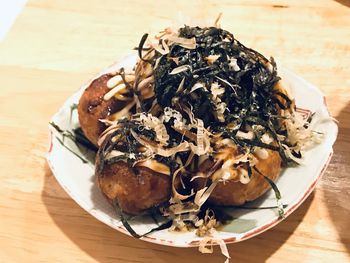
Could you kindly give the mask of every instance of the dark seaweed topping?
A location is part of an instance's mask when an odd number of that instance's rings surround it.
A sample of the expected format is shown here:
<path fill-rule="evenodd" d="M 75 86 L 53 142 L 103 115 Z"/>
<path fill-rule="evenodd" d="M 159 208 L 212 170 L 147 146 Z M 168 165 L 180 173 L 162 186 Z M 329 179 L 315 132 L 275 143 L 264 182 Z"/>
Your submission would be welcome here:
<path fill-rule="evenodd" d="M 164 157 L 159 155 L 155 155 L 154 159 L 161 163 L 166 164 L 170 169 L 172 174 L 176 169 L 178 169 L 180 165 L 173 159 L 169 157 Z"/>
<path fill-rule="evenodd" d="M 134 230 L 129 223 L 127 218 L 126 217 L 126 216 L 120 208 L 116 200 L 113 200 L 112 204 L 116 211 L 120 216 L 121 221 L 126 230 L 130 233 L 130 235 L 134 237 L 135 238 L 141 238 L 141 235 L 137 234 Z"/>
<path fill-rule="evenodd" d="M 275 198 L 276 198 L 278 204 L 279 204 L 280 201 L 282 197 L 280 192 L 276 184 L 270 178 L 263 174 L 255 167 L 254 166 L 254 170 L 260 174 L 269 184 L 273 190 L 275 194 Z M 285 214 L 284 213 L 284 209 L 283 211 L 284 205 L 283 204 L 279 205 L 277 205 L 279 217 L 282 218 L 284 218 Z"/>
<path fill-rule="evenodd" d="M 298 142 L 290 142 L 288 132 L 294 130 L 287 125 L 293 125 L 294 101 L 290 99 L 283 89 L 276 85 L 280 78 L 277 73 L 277 67 L 273 58 L 268 59 L 256 51 L 245 46 L 234 38 L 233 34 L 220 28 L 210 27 L 205 28 L 184 26 L 176 37 L 171 31 L 162 32 L 157 46 L 153 42 L 150 48 L 144 47 L 148 34 L 143 35 L 138 46 L 138 53 L 140 60 L 135 72 L 135 84 L 133 88 L 137 91 L 137 113 L 116 123 L 117 127 L 109 133 L 100 148 L 101 169 L 107 164 L 124 161 L 133 169 L 135 162 L 150 158 L 168 166 L 172 176 L 175 170 L 179 171 L 184 187 L 179 193 L 186 195 L 190 193 L 191 180 L 199 171 L 198 158 L 203 155 L 214 163 L 207 173 L 206 186 L 211 186 L 213 173 L 221 168 L 226 159 L 225 154 L 226 141 L 233 142 L 236 151 L 242 154 L 248 153 L 248 159 L 235 164 L 232 168 L 243 167 L 251 178 L 254 169 L 266 180 L 274 191 L 280 218 L 284 216 L 283 206 L 280 202 L 281 195 L 275 183 L 268 177 L 260 172 L 253 164 L 254 156 L 250 154 L 258 147 L 278 152 L 284 164 L 295 162 L 291 158 L 302 158 Z M 122 213 L 122 221 L 126 229 L 135 237 L 141 237 L 131 227 L 126 217 Z M 146 233 L 168 228 L 173 224 L 171 220 Z M 205 203 L 198 215 L 200 219 L 207 209 L 216 210 Z M 184 199 L 182 205 L 193 204 L 194 196 Z M 174 151 L 168 149 L 176 146 L 185 147 L 168 157 Z M 149 68 L 143 71 L 146 62 L 153 66 L 153 76 Z M 114 150 L 120 151 L 113 157 L 105 158 Z M 154 88 L 154 95 L 147 92 L 149 88 Z M 160 143 L 165 130 L 167 138 Z M 218 216 L 223 223 L 225 216 Z M 193 162 L 189 165 L 184 165 L 188 160 Z M 303 128 L 309 127 L 310 119 Z M 178 170 L 180 166 L 185 166 L 183 170 Z M 172 205 L 167 202 L 167 208 Z M 214 214 L 220 214 L 219 210 Z"/>
<path fill-rule="evenodd" d="M 141 236 L 142 237 L 146 236 L 154 232 L 164 230 L 170 228 L 172 226 L 173 220 L 169 220 L 154 228 L 149 231 Z"/>
<path fill-rule="evenodd" d="M 72 116 L 74 111 L 77 110 L 78 106 L 79 105 L 75 103 L 71 105 L 70 108 L 70 123 L 72 120 Z"/>
<path fill-rule="evenodd" d="M 189 49 L 176 44 L 170 46 L 169 54 L 155 56 L 159 61 L 154 73 L 155 79 L 155 90 L 157 101 L 161 107 L 172 107 L 180 110 L 184 105 L 192 109 L 195 117 L 203 120 L 206 127 L 210 126 L 214 132 L 225 130 L 225 135 L 240 145 L 258 146 L 280 152 L 283 162 L 294 162 L 284 154 L 278 134 L 287 132 L 281 124 L 280 111 L 284 109 L 289 109 L 292 105 L 291 99 L 274 86 L 280 79 L 277 74 L 276 64 L 273 58 L 269 60 L 259 53 L 245 46 L 235 39 L 231 33 L 222 29 L 213 27 L 203 28 L 186 26 L 179 29 L 179 36 L 186 39 L 196 38 L 196 49 Z M 235 131 L 228 131 L 227 127 L 228 123 L 236 123 L 238 128 L 248 125 L 261 125 L 276 141 L 278 145 L 267 145 L 261 141 L 261 137 L 257 136 L 255 140 L 239 140 L 235 135 Z M 216 115 L 218 105 L 210 90 L 213 83 L 217 83 L 226 90 L 220 101 L 225 103 L 224 120 L 217 120 Z M 174 69 L 185 65 L 188 69 L 176 74 L 170 74 Z M 197 83 L 202 83 L 207 89 L 199 88 L 191 92 L 191 88 Z M 176 93 L 182 80 L 184 82 L 182 94 Z M 219 56 L 215 61 L 209 62 L 208 56 Z M 173 58 L 178 58 L 179 64 L 175 63 Z"/>
<path fill-rule="evenodd" d="M 212 133 L 223 132 L 222 137 L 231 139 L 238 145 L 245 148 L 260 147 L 279 152 L 284 164 L 294 161 L 285 154 L 282 143 L 290 146 L 287 140 L 288 136 L 287 131 L 282 122 L 281 111 L 292 107 L 292 100 L 280 90 L 276 88 L 276 84 L 280 79 L 277 74 L 277 68 L 273 57 L 269 60 L 258 52 L 245 46 L 235 39 L 228 31 L 214 27 L 203 28 L 185 26 L 179 29 L 179 38 L 195 39 L 196 45 L 192 50 L 175 42 L 170 45 L 168 40 L 159 40 L 160 44 L 169 46 L 169 53 L 162 55 L 158 52 L 151 58 L 144 59 L 143 50 L 149 34 L 144 34 L 139 42 L 138 52 L 141 60 L 156 66 L 153 73 L 155 98 L 140 101 L 141 110 L 149 109 L 153 102 L 159 106 L 162 111 L 166 107 L 170 107 L 181 112 L 189 124 L 189 116 L 184 111 L 185 107 L 193 112 L 195 118 L 203 120 L 205 129 L 209 127 Z M 155 131 L 146 129 L 139 123 L 128 122 L 118 131 L 124 138 L 124 145 L 116 147 L 114 142 L 105 153 L 114 149 L 128 148 L 129 153 L 137 153 L 138 144 L 128 130 L 132 130 L 154 142 Z M 176 146 L 184 140 L 184 136 L 181 132 L 174 130 L 171 122 L 164 123 L 169 137 L 168 147 Z M 237 137 L 238 130 L 244 130 L 248 127 L 260 126 L 263 128 L 255 132 L 254 140 Z M 219 101 L 215 100 L 212 89 L 213 85 L 225 90 Z M 267 132 L 275 141 L 271 144 L 264 143 L 261 136 Z M 200 83 L 205 87 L 192 90 L 193 85 Z M 161 162 L 169 164 L 169 160 L 161 157 Z M 218 117 L 219 106 L 221 102 L 221 118 Z M 185 69 L 174 73 L 178 67 Z M 196 134 L 196 129 L 191 129 L 192 134 Z M 147 48 L 147 54 L 154 50 Z M 299 153 L 293 153 L 296 158 Z M 176 167 L 173 160 L 172 167 Z"/>
<path fill-rule="evenodd" d="M 129 82 L 126 81 L 125 76 L 125 70 L 122 66 L 122 68 L 120 68 L 119 73 L 122 79 L 124 84 L 125 84 L 128 89 L 129 90 L 130 90 L 131 92 L 132 88 Z"/>
<path fill-rule="evenodd" d="M 74 150 L 69 147 L 65 144 L 65 139 L 67 138 L 71 140 L 78 146 L 83 147 L 88 150 L 90 150 L 94 152 L 97 152 L 97 147 L 88 140 L 83 133 L 81 129 L 81 128 L 74 129 L 73 131 L 67 130 L 62 130 L 58 125 L 53 122 L 48 123 L 59 133 L 62 135 L 62 140 L 58 137 L 55 138 L 60 142 L 60 144 L 63 146 L 72 153 L 80 159 L 83 163 L 87 163 L 88 161 L 84 158 L 82 157 L 81 153 L 78 153 Z"/>
<path fill-rule="evenodd" d="M 143 35 L 140 41 L 138 48 L 138 54 L 140 59 L 146 62 L 150 62 L 149 61 L 144 59 L 142 54 L 143 48 L 144 45 L 148 37 L 148 34 L 147 33 Z"/>
<path fill-rule="evenodd" d="M 125 161 L 130 165 L 128 166 L 132 168 L 135 161 L 146 158 L 139 149 L 143 146 L 138 142 L 132 134 L 131 131 L 133 132 L 142 138 L 151 141 L 155 141 L 155 131 L 147 128 L 143 126 L 140 122 L 133 120 L 125 120 L 127 119 L 119 121 L 120 127 L 112 132 L 101 146 L 99 151 L 101 163 L 100 166 L 100 175 L 103 170 L 104 166 L 110 164 L 120 161 Z M 154 159 L 161 163 L 165 164 L 169 167 L 172 172 L 179 168 L 179 164 L 172 158 L 158 155 L 154 155 Z M 107 155 L 113 150 L 117 150 L 125 153 L 126 154 L 106 159 Z M 113 137 L 118 136 L 118 140 L 113 141 Z M 135 154 L 134 158 L 130 158 L 130 154 Z"/>
<path fill-rule="evenodd" d="M 120 216 L 121 221 L 126 230 L 130 233 L 130 235 L 136 238 L 139 238 L 144 237 L 154 232 L 159 231 L 170 228 L 172 224 L 173 220 L 169 220 L 156 227 L 145 233 L 141 235 L 135 232 L 135 231 L 131 226 L 129 223 L 128 215 L 125 214 L 120 208 L 116 200 L 113 200 L 112 204 L 116 211 Z"/>
<path fill-rule="evenodd" d="M 81 145 L 85 146 L 88 149 L 92 151 L 97 152 L 98 148 L 87 139 L 82 130 L 80 127 L 77 128 L 73 130 L 73 136 L 71 137 L 74 137 L 75 141 Z"/>
<path fill-rule="evenodd" d="M 101 160 L 99 173 L 102 174 L 103 169 L 106 164 L 111 164 L 122 160 L 127 162 L 131 168 L 135 160 L 142 159 L 143 155 L 138 149 L 143 146 L 138 142 L 132 134 L 132 131 L 141 136 L 151 141 L 155 140 L 155 132 L 152 130 L 146 129 L 143 125 L 136 121 L 128 120 L 124 119 L 124 120 L 119 121 L 120 126 L 111 133 L 104 141 L 99 150 L 99 159 Z M 125 152 L 125 154 L 107 159 L 106 158 L 113 149 L 118 151 Z M 130 154 L 135 154 L 135 158 L 130 158 Z M 112 139 L 114 138 L 119 138 L 116 140 Z"/>

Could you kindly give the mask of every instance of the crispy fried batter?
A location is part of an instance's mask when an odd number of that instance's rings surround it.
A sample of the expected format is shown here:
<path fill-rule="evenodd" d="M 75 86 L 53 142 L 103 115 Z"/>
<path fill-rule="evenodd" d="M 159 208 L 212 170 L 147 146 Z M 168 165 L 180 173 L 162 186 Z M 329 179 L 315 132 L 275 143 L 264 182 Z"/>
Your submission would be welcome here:
<path fill-rule="evenodd" d="M 146 210 L 169 200 L 171 191 L 171 179 L 168 175 L 159 174 L 145 167 L 138 167 L 137 170 L 131 169 L 125 162 L 121 161 L 108 165 L 106 165 L 101 173 L 99 173 L 99 164 L 100 162 L 97 157 L 96 166 L 96 171 L 98 186 L 110 202 L 116 200 L 122 211 L 131 214 L 139 214 Z"/>
<path fill-rule="evenodd" d="M 210 196 L 208 200 L 212 204 L 228 206 L 233 205 L 241 205 L 248 201 L 251 201 L 256 199 L 265 193 L 271 187 L 262 175 L 261 175 L 253 169 L 251 178 L 249 184 L 242 184 L 241 182 L 237 181 L 230 180 L 225 182 L 219 182 Z M 269 158 L 260 161 L 256 164 L 256 168 L 264 175 L 265 175 L 274 181 L 278 178 L 281 170 L 281 159 L 278 153 L 274 151 L 268 150 L 269 154 Z M 204 187 L 208 179 L 199 178 L 194 180 L 194 187 L 198 190 Z M 208 170 L 208 163 L 204 163 L 205 167 L 204 170 Z"/>
<path fill-rule="evenodd" d="M 110 89 L 106 85 L 107 81 L 114 76 L 111 74 L 105 74 L 94 80 L 86 89 L 81 97 L 78 105 L 78 109 L 79 121 L 82 129 L 87 138 L 93 143 L 97 146 L 97 141 L 100 134 L 106 129 L 106 125 L 99 121 L 99 119 L 105 119 L 110 115 L 118 111 L 124 107 L 126 103 L 121 101 L 117 101 L 114 97 L 108 100 L 104 100 L 103 97 Z"/>

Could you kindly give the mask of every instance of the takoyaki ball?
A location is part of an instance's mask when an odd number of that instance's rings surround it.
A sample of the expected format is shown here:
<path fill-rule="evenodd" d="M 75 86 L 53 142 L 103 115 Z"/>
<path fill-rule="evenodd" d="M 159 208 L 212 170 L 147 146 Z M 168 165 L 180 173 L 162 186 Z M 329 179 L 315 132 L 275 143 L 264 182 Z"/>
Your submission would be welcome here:
<path fill-rule="evenodd" d="M 81 97 L 78 105 L 78 109 L 79 121 L 82 129 L 85 135 L 93 144 L 97 145 L 97 142 L 100 135 L 107 127 L 100 119 L 105 119 L 114 113 L 119 111 L 127 105 L 127 101 L 122 101 L 118 100 L 113 96 L 107 100 L 103 98 L 111 89 L 107 87 L 107 82 L 115 75 L 109 74 L 105 74 L 94 80 L 86 89 L 83 93 Z"/>
<path fill-rule="evenodd" d="M 170 176 L 155 172 L 146 167 L 140 167 L 133 169 L 130 168 L 126 162 L 121 161 L 105 166 L 101 173 L 97 172 L 97 182 L 100 189 L 110 202 L 116 201 L 122 211 L 126 213 L 136 215 L 142 213 L 146 210 L 161 204 L 169 200 L 171 191 L 171 180 Z M 98 171 L 99 166 L 97 162 L 96 171 Z"/>
<path fill-rule="evenodd" d="M 209 203 L 217 205 L 230 206 L 241 205 L 248 201 L 252 201 L 263 195 L 266 191 L 270 189 L 270 185 L 263 176 L 264 175 L 274 181 L 279 177 L 281 170 L 281 159 L 279 153 L 271 150 L 267 150 L 268 154 L 268 158 L 264 159 L 259 159 L 256 165 L 256 169 L 262 174 L 259 174 L 253 167 L 251 178 L 247 178 L 247 170 L 243 168 L 237 168 L 234 172 L 233 180 L 219 181 L 210 196 L 208 200 Z M 196 190 L 203 188 L 207 183 L 208 179 L 202 178 L 198 178 L 194 180 L 194 186 Z M 212 168 L 214 163 L 208 159 L 202 164 L 200 169 L 204 173 Z M 242 183 L 240 177 L 240 173 L 244 172 L 247 181 Z"/>

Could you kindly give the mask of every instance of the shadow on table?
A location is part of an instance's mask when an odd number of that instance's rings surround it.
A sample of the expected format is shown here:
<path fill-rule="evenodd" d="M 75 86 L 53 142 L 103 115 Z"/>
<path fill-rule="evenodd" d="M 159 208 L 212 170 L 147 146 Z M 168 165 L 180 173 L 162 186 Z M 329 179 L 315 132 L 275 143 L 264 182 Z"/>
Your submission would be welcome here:
<path fill-rule="evenodd" d="M 69 239 L 73 241 L 79 248 L 99 262 L 125 262 L 129 261 L 136 262 L 172 262 L 178 259 L 181 263 L 206 262 L 223 262 L 224 258 L 220 253 L 220 249 L 216 246 L 214 254 L 209 256 L 199 253 L 197 248 L 176 248 L 163 246 L 149 243 L 129 237 L 114 230 L 108 226 L 98 221 L 77 205 L 65 192 L 60 186 L 52 174 L 50 168 L 46 164 L 45 171 L 45 181 L 44 188 L 42 192 L 42 199 L 47 208 L 48 212 L 55 223 Z M 228 245 L 229 250 L 232 257 L 235 262 L 264 262 L 273 254 L 278 250 L 294 231 L 302 220 L 308 209 L 313 198 L 313 193 L 297 210 L 281 223 L 272 229 L 258 236 L 243 242 Z"/>
<path fill-rule="evenodd" d="M 350 178 L 349 174 L 350 170 L 350 151 L 349 153 L 350 145 L 350 102 L 340 113 L 336 118 L 339 122 L 338 125 L 339 129 L 338 138 L 334 146 L 334 152 L 333 157 L 326 172 L 323 177 L 319 188 L 323 191 L 329 214 L 334 226 L 337 230 L 338 235 L 341 241 L 347 249 L 348 253 L 350 253 L 350 208 L 349 204 L 350 188 Z"/>

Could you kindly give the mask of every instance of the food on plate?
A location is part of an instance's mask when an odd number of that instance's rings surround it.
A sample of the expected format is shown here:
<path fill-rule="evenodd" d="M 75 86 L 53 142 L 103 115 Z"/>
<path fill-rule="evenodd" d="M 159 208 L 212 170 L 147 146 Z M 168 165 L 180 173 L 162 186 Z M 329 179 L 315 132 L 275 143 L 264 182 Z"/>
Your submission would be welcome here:
<path fill-rule="evenodd" d="M 255 166 L 258 170 L 252 170 L 252 172 L 249 179 L 247 172 L 244 168 L 239 168 L 231 172 L 232 179 L 218 183 L 208 199 L 208 203 L 225 206 L 226 205 L 230 206 L 235 205 L 242 205 L 248 201 L 252 201 L 258 198 L 268 190 L 270 186 L 262 174 L 267 176 L 271 180 L 275 181 L 278 177 L 281 171 L 281 159 L 276 151 L 269 150 L 263 151 L 260 149 L 255 152 L 257 160 Z M 195 189 L 201 189 L 207 185 L 209 178 L 199 178 L 193 181 Z M 200 172 L 205 172 L 209 165 L 205 165 L 205 169 L 200 169 Z M 245 180 L 250 180 L 249 183 L 245 183 Z M 217 176 L 214 173 L 212 177 Z M 212 166 L 215 163 L 211 162 Z M 219 171 L 221 174 L 223 171 Z"/>
<path fill-rule="evenodd" d="M 123 211 L 130 214 L 138 214 L 143 212 L 147 209 L 169 200 L 170 196 L 170 189 L 171 183 L 168 176 L 161 173 L 154 172 L 146 167 L 141 166 L 132 170 L 124 161 L 120 161 L 107 166 L 100 174 L 97 171 L 99 187 L 111 203 L 114 200 L 118 200 L 118 204 Z"/>
<path fill-rule="evenodd" d="M 128 108 L 125 109 L 130 96 L 131 95 L 127 87 L 122 89 L 123 95 L 116 96 L 110 92 L 113 92 L 112 85 L 120 75 L 115 76 L 115 74 L 109 73 L 110 74 L 105 74 L 92 81 L 84 91 L 80 99 L 78 106 L 78 111 L 79 121 L 82 129 L 87 138 L 94 144 L 97 145 L 97 142 L 100 135 L 107 127 L 105 123 L 99 120 L 107 119 L 112 121 L 114 117 L 118 117 L 116 113 L 123 110 L 122 116 L 126 115 L 125 110 L 132 110 Z M 134 81 L 130 77 L 126 76 L 128 82 L 131 86 Z"/>
<path fill-rule="evenodd" d="M 107 198 L 111 202 L 117 202 L 121 210 L 126 213 L 133 214 L 139 214 L 152 207 L 168 201 L 171 195 L 171 180 L 169 167 L 156 159 L 152 158 L 141 160 L 139 156 L 146 151 L 145 147 L 136 140 L 132 133 L 132 128 L 137 129 L 138 125 L 135 121 L 121 121 L 114 127 L 113 125 L 102 135 L 106 137 L 99 149 L 96 159 L 96 172 L 98 185 Z M 152 132 L 145 130 L 141 134 L 148 134 Z M 138 159 L 138 162 L 133 162 Z"/>
<path fill-rule="evenodd" d="M 197 27 L 185 26 L 178 29 L 167 28 L 151 39 L 146 33 L 141 39 L 138 50 L 139 59 L 130 73 L 124 69 L 101 76 L 91 83 L 81 97 L 78 108 L 81 127 L 88 138 L 99 147 L 96 159 L 96 170 L 97 184 L 108 200 L 115 205 L 124 213 L 135 215 L 157 209 L 161 215 L 171 220 L 171 230 L 184 231 L 195 229 L 199 236 L 212 236 L 221 219 L 215 217 L 215 206 L 237 206 L 256 199 L 272 187 L 275 192 L 279 215 L 283 217 L 283 210 L 278 189 L 274 182 L 279 177 L 282 168 L 292 163 L 300 163 L 304 148 L 314 140 L 315 133 L 308 128 L 312 118 L 302 119 L 296 112 L 294 100 L 278 76 L 276 63 L 272 58 L 268 59 L 256 51 L 243 45 L 229 32 L 218 27 Z M 122 220 L 128 230 L 130 226 Z"/>

